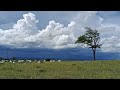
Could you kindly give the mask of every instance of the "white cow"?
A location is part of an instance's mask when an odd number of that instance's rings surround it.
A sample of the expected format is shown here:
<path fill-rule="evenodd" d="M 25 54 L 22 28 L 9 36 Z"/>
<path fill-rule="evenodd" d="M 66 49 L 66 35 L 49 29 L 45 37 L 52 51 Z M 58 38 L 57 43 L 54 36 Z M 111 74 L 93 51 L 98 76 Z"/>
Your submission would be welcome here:
<path fill-rule="evenodd" d="M 13 63 L 15 63 L 14 60 Z"/>
<path fill-rule="evenodd" d="M 0 63 L 4 63 L 4 61 L 0 61 Z"/>
<path fill-rule="evenodd" d="M 41 63 L 39 60 L 38 63 Z"/>
<path fill-rule="evenodd" d="M 53 60 L 50 60 L 50 62 L 53 62 Z"/>
<path fill-rule="evenodd" d="M 43 61 L 46 62 L 46 60 Z"/>
<path fill-rule="evenodd" d="M 55 60 L 52 61 L 55 62 Z"/>
<path fill-rule="evenodd" d="M 29 62 L 33 62 L 31 60 L 27 60 Z"/>
<path fill-rule="evenodd" d="M 61 60 L 58 60 L 58 62 L 61 62 Z"/>

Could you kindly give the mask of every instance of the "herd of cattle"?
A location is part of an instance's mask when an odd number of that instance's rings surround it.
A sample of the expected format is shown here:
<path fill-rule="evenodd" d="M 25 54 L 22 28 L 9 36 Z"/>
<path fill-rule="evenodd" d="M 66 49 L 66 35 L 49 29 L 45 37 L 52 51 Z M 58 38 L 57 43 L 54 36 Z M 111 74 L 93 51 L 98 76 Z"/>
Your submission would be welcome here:
<path fill-rule="evenodd" d="M 61 62 L 63 60 L 48 60 L 50 61 L 42 60 L 1 60 L 0 63 L 10 62 L 11 63 L 21 63 L 30 62 L 28 63 L 35 62 L 39 63 L 48 62 Z"/>

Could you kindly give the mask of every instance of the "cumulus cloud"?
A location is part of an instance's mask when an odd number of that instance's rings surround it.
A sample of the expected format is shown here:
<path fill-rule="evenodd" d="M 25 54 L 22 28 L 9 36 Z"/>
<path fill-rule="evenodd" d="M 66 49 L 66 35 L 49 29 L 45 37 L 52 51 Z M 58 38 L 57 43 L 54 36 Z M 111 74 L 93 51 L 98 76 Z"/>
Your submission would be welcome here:
<path fill-rule="evenodd" d="M 1 44 L 5 45 L 4 44 L 10 45 L 16 47 L 26 47 L 27 43 L 26 45 L 27 42 L 25 42 L 25 38 L 26 38 L 37 33 L 38 32 L 36 24 L 38 23 L 38 20 L 35 19 L 35 15 L 31 13 L 27 13 L 29 14 L 24 14 L 23 17 L 23 19 L 18 20 L 16 24 L 14 24 L 12 29 L 6 30 L 2 30 L 1 28 L 0 33 L 0 40 Z"/>
<path fill-rule="evenodd" d="M 85 32 L 85 31 L 84 27 L 89 26 L 93 28 L 97 28 L 99 30 L 101 37 L 101 42 L 99 42 L 103 44 L 101 50 L 105 52 L 109 52 L 114 51 L 112 52 L 120 51 L 119 49 L 120 47 L 120 42 L 119 38 L 120 38 L 119 34 L 120 32 L 120 28 L 118 25 L 114 24 L 103 24 L 104 18 L 100 17 L 97 13 L 99 13 L 96 11 L 80 11 L 72 18 L 70 23 L 66 26 L 63 25 L 65 24 L 62 24 L 53 20 L 49 22 L 45 29 L 39 30 L 37 26 L 37 25 L 39 22 L 36 18 L 34 14 L 29 12 L 28 14 L 23 14 L 23 19 L 18 20 L 13 26 L 11 29 L 7 29 L 7 30 L 0 29 L 0 44 L 3 45 L 10 45 L 11 47 L 22 48 L 29 48 L 33 47 L 44 48 L 58 49 L 65 48 L 86 47 L 84 44 L 84 47 L 81 43 L 80 45 L 74 44 L 76 39 Z"/>
<path fill-rule="evenodd" d="M 27 13 L 29 14 L 24 14 L 23 17 L 23 19 L 18 20 L 16 24 L 14 24 L 13 29 L 23 31 L 27 31 L 28 32 L 33 31 L 36 32 L 38 29 L 36 24 L 38 23 L 38 20 L 36 20 L 35 15 L 32 13 Z M 36 30 L 36 31 L 35 31 L 35 30 Z"/>
<path fill-rule="evenodd" d="M 0 41 L 2 45 L 8 45 L 19 48 L 28 48 L 32 47 L 47 48 L 63 48 L 67 46 L 68 45 L 67 44 L 72 44 L 67 47 L 73 47 L 72 45 L 73 43 L 74 45 L 74 39 L 75 39 L 74 35 L 72 35 L 71 31 L 73 26 L 75 25 L 75 22 L 72 21 L 68 26 L 69 27 L 64 27 L 64 25 L 56 22 L 54 20 L 50 21 L 48 25 L 47 25 L 45 29 L 41 30 L 38 30 L 37 25 L 38 21 L 33 13 L 23 14 L 23 19 L 18 20 L 16 24 L 14 24 L 12 29 L 4 30 L 1 29 L 0 32 Z"/>

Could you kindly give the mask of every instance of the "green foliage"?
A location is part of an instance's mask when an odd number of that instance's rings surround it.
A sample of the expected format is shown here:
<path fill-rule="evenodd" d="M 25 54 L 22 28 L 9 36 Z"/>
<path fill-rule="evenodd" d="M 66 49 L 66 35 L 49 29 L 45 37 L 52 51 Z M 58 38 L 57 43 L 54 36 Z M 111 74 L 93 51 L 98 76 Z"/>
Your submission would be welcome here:
<path fill-rule="evenodd" d="M 99 44 L 100 38 L 99 34 L 100 35 L 98 32 L 98 30 L 94 30 L 89 27 L 84 28 L 86 29 L 86 33 L 83 35 L 79 37 L 78 38 L 76 42 L 74 43 L 80 43 L 87 44 L 87 45 L 91 47 L 89 48 L 100 48 L 101 46 L 101 44 Z"/>
<path fill-rule="evenodd" d="M 78 40 L 74 43 L 86 43 L 86 39 L 85 35 L 81 35 L 83 36 L 78 37 Z"/>

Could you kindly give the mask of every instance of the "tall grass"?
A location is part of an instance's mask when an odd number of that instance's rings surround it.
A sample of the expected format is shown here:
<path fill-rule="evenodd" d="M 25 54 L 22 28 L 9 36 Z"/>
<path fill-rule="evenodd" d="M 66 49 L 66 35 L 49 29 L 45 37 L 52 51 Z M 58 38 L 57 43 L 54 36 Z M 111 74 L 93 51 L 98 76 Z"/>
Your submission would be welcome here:
<path fill-rule="evenodd" d="M 105 61 L 71 61 L 53 62 L 49 62 L 39 63 L 35 62 L 27 63 L 29 62 L 21 63 L 14 63 L 6 62 L 2 64 L 0 64 L 0 79 L 120 79 L 120 61 L 118 60 L 108 61 L 109 60 Z"/>

